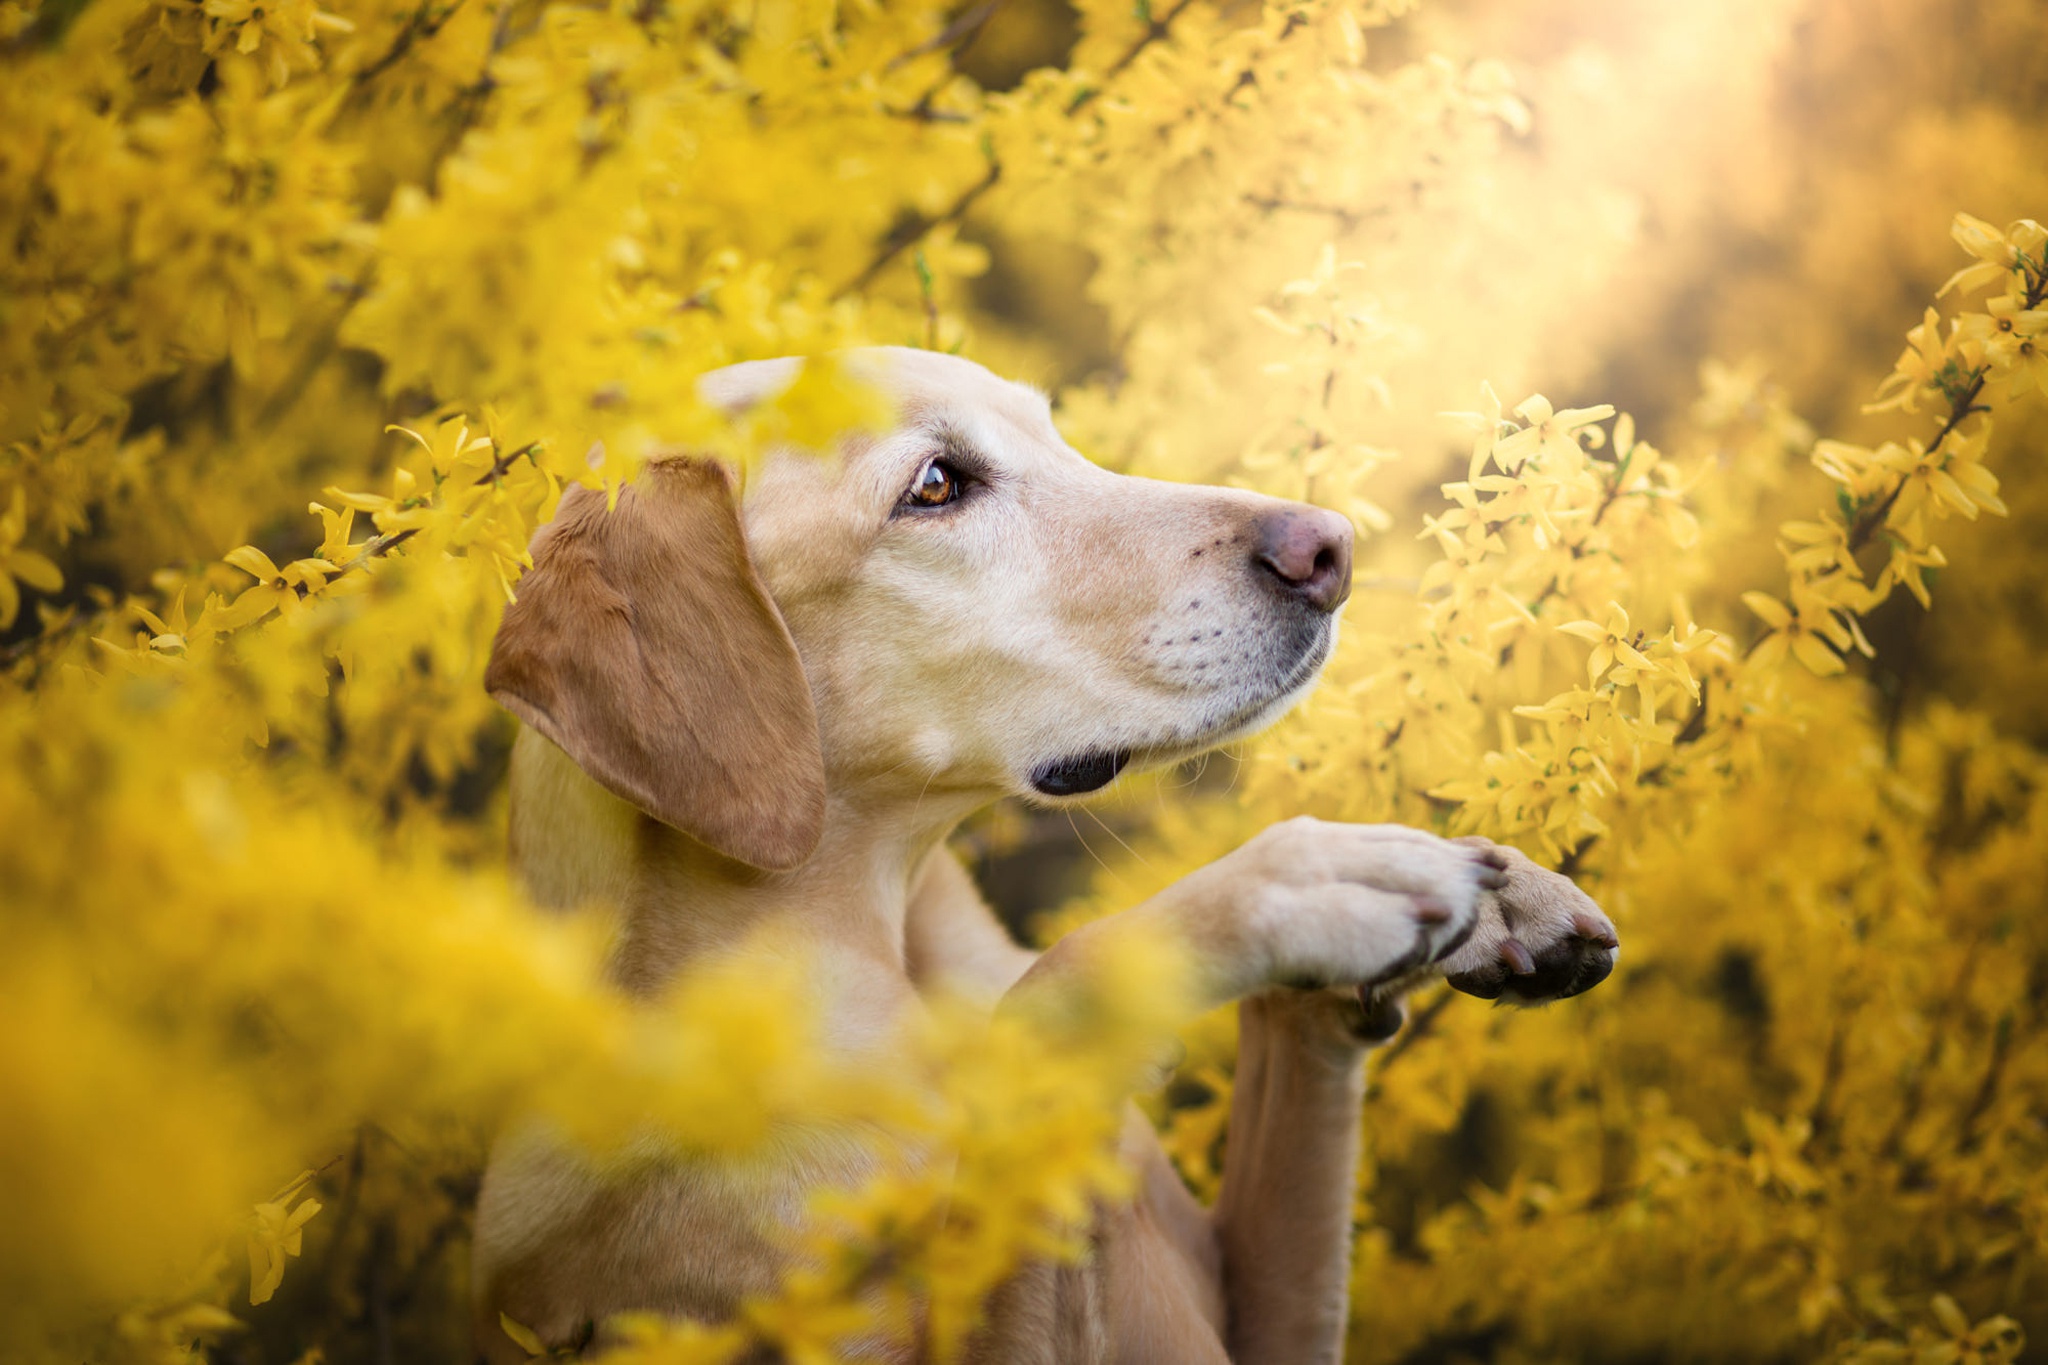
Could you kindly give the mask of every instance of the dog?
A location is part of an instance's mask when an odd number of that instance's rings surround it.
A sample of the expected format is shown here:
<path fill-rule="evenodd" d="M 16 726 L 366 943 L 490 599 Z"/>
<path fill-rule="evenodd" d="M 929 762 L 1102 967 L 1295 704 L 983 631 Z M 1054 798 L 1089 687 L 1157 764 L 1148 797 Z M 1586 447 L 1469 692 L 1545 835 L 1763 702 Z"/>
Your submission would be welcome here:
<path fill-rule="evenodd" d="M 772 926 L 813 955 L 830 1046 L 852 1055 L 884 1045 L 932 990 L 964 993 L 998 1010 L 1058 1010 L 1123 934 L 1163 935 L 1186 954 L 1199 1010 L 1239 1002 L 1240 1044 L 1221 1195 L 1211 1210 L 1189 1195 L 1134 1107 L 1120 1143 L 1138 1194 L 1102 1215 L 1084 1265 L 1029 1264 L 991 1297 L 967 1356 L 981 1362 L 1321 1362 L 1341 1357 L 1364 1050 L 1398 1028 L 1400 994 L 1436 975 L 1478 995 L 1536 1001 L 1578 993 L 1611 972 L 1618 946 L 1613 924 L 1570 881 L 1490 842 L 1295 817 L 1151 898 L 1032 954 L 1010 940 L 944 842 L 962 818 L 1006 795 L 1054 806 L 1081 801 L 1128 770 L 1173 764 L 1263 729 L 1308 693 L 1329 656 L 1351 584 L 1352 527 L 1337 513 L 1240 490 L 1152 481 L 1102 470 L 1062 441 L 1043 395 L 954 356 L 882 347 L 843 360 L 895 404 L 892 430 L 847 436 L 833 457 L 771 456 L 744 489 L 716 462 L 679 456 L 650 463 L 609 512 L 602 493 L 573 488 L 532 546 L 533 562 L 495 640 L 485 686 L 523 725 L 511 762 L 510 851 L 515 870 L 541 905 L 617 907 L 616 983 L 645 997 Z M 685 1161 L 608 1181 L 540 1134 L 501 1139 L 480 1193 L 473 1264 L 478 1350 L 490 1361 L 526 1358 L 499 1326 L 501 1312 L 554 1347 L 602 1348 L 605 1319 L 629 1309 L 716 1321 L 785 1274 L 787 1234 L 818 1187 L 859 1183 L 866 1158 L 821 1142 L 745 1167 Z M 706 399 L 736 413 L 769 399 L 796 377 L 801 360 L 740 363 L 700 381 Z M 913 1360 L 915 1346 L 869 1343 L 879 1358 Z"/>

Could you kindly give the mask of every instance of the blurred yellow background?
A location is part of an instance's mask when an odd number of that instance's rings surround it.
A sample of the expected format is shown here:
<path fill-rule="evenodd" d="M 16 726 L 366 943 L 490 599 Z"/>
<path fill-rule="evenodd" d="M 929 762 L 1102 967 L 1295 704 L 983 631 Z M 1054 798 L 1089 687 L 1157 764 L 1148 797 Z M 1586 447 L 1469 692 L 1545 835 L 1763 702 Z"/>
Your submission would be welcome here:
<path fill-rule="evenodd" d="M 512 727 L 479 686 L 488 639 L 564 481 L 619 481 L 658 449 L 709 449 L 743 466 L 781 438 L 835 429 L 866 411 L 826 362 L 781 407 L 736 427 L 696 401 L 694 376 L 730 361 L 885 341 L 955 350 L 1049 389 L 1073 444 L 1130 473 L 1251 485 L 1345 510 L 1363 536 L 1343 651 L 1302 713 L 1208 769 L 1130 783 L 1093 825 L 1001 806 L 962 835 L 1007 912 L 1039 934 L 1124 906 L 1286 814 L 1393 821 L 1512 840 L 1577 874 L 1622 928 L 1623 965 L 1599 992 L 1532 1014 L 1428 992 L 1371 1069 L 1350 1357 L 1372 1362 L 2013 1360 L 2048 1336 L 2048 731 L 2040 703 L 2048 566 L 2042 374 L 2039 227 L 2048 214 L 2048 9 L 2036 0 L 1535 0 L 1105 0 L 979 4 L 488 0 L 0 0 L 0 907 L 10 943 L 0 967 L 0 1332 L 20 1358 L 340 1362 L 450 1358 L 466 1350 L 465 1241 L 483 1150 L 497 1125 L 537 1109 L 601 1145 L 652 1117 L 688 1146 L 731 1152 L 791 1117 L 856 1116 L 956 1153 L 957 1189 L 880 1185 L 810 1245 L 968 1303 L 1071 1201 L 1113 1188 L 1097 1161 L 996 1170 L 991 1132 L 1031 1120 L 1088 1148 L 1091 1119 L 996 1046 L 906 1041 L 902 1072 L 852 1098 L 806 1049 L 800 979 L 714 979 L 637 1010 L 602 985 L 599 927 L 538 917 L 502 878 L 503 770 Z M 800 1342 L 895 1329 L 852 1277 L 792 1285 L 744 1334 L 655 1333 L 648 1360 L 803 1359 Z M 1188 1064 L 1149 1105 L 1189 1183 L 1213 1192 L 1234 1047 L 1227 1015 L 1190 1031 Z M 972 1268 L 933 1258 L 951 1218 L 987 1233 Z M 903 1099 L 936 1060 L 953 1127 Z M 1912 410 L 1864 411 L 1896 365 Z"/>

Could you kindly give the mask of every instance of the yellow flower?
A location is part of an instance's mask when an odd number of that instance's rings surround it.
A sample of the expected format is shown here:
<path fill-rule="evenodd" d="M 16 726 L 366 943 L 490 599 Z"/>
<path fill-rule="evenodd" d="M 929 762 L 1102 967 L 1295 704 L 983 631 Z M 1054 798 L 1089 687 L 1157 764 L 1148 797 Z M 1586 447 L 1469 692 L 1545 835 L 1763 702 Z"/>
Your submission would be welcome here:
<path fill-rule="evenodd" d="M 1640 669 L 1655 671 L 1655 664 L 1640 652 L 1641 632 L 1633 632 L 1626 611 L 1617 603 L 1611 603 L 1606 623 L 1600 624 L 1585 619 L 1558 625 L 1558 630 L 1594 644 L 1587 661 L 1588 678 L 1596 682 L 1610 666 L 1618 661 Z"/>
<path fill-rule="evenodd" d="M 1947 280 L 1938 292 L 1938 296 L 1945 296 L 1952 288 L 1969 292 L 1997 279 L 2011 270 L 2014 264 L 2013 247 L 2004 234 L 1991 224 L 1966 213 L 1958 213 L 1952 223 L 1951 235 L 1966 253 L 1979 259 L 1977 264 L 1960 269 Z"/>
<path fill-rule="evenodd" d="M 2022 301 L 2007 297 L 1989 299 L 1983 313 L 1966 314 L 1960 321 L 1962 333 L 1981 343 L 1984 357 L 1992 370 L 2008 387 L 2009 397 L 2015 400 L 2035 391 L 2048 392 L 2048 307 L 2022 308 Z"/>
<path fill-rule="evenodd" d="M 225 562 L 254 576 L 259 581 L 239 595 L 232 604 L 221 606 L 212 598 L 202 612 L 201 628 L 227 633 L 265 618 L 274 610 L 290 615 L 296 612 L 306 597 L 318 591 L 340 569 L 332 562 L 319 558 L 300 559 L 280 569 L 265 553 L 253 546 L 244 545 L 223 558 Z"/>
<path fill-rule="evenodd" d="M 1879 592 L 1882 596 L 1891 586 L 1903 583 L 1925 609 L 1931 608 L 1931 596 L 1922 576 L 1923 569 L 1946 567 L 1947 560 L 1938 546 L 1929 545 L 1917 550 L 1904 541 L 1895 538 L 1893 552 L 1880 580 Z"/>
<path fill-rule="evenodd" d="M 185 660 L 190 641 L 191 629 L 186 610 L 186 587 L 181 584 L 168 610 L 161 616 L 139 603 L 131 604 L 136 614 L 148 627 L 148 631 L 135 631 L 132 649 L 96 636 L 93 642 L 106 651 L 109 659 L 130 674 L 138 675 L 156 666 L 181 666 Z"/>
<path fill-rule="evenodd" d="M 1930 451 L 1916 438 L 1903 447 L 1888 443 L 1879 453 L 1882 466 L 1903 479 L 1886 520 L 1889 525 L 1901 529 L 1910 539 L 1921 540 L 1920 523 L 1928 511 L 1940 518 L 1955 513 L 1974 521 L 1982 509 L 2003 517 L 2008 510 L 1997 494 L 1999 480 L 1979 462 L 1989 430 L 1981 425 L 1973 432 L 1955 431 L 1939 450 Z"/>
<path fill-rule="evenodd" d="M 1442 414 L 1471 426 L 1476 434 L 1470 454 L 1468 480 L 1478 480 L 1491 456 L 1503 430 L 1502 407 L 1501 402 L 1489 384 L 1482 383 L 1482 408 L 1476 413 L 1457 412 Z"/>
<path fill-rule="evenodd" d="M 790 386 L 750 415 L 770 440 L 824 453 L 846 432 L 885 432 L 894 420 L 890 403 L 880 390 L 864 381 L 834 356 L 807 357 Z"/>
<path fill-rule="evenodd" d="M 542 1356 L 548 1353 L 545 1344 L 533 1330 L 500 1311 L 499 1324 L 505 1334 L 530 1356 Z"/>
<path fill-rule="evenodd" d="M 1840 518 L 1824 513 L 1820 521 L 1788 521 L 1780 526 L 1781 536 L 1795 548 L 1780 547 L 1785 556 L 1787 568 L 1798 578 L 1815 578 L 1838 572 L 1854 575 L 1861 574 L 1848 545 L 1848 527 Z"/>
<path fill-rule="evenodd" d="M 1925 310 L 1922 322 L 1907 332 L 1908 345 L 1896 362 L 1893 373 L 1881 383 L 1873 401 L 1864 407 L 1864 412 L 1873 414 L 1896 409 L 1909 413 L 1918 412 L 1921 398 L 1939 392 L 1939 380 L 1953 359 L 1954 330 L 1946 339 L 1942 334 L 1938 311 L 1930 306 Z"/>
<path fill-rule="evenodd" d="M 1807 1118 L 1797 1117 L 1778 1120 L 1754 1109 L 1743 1113 L 1743 1122 L 1750 1148 L 1747 1165 L 1752 1179 L 1759 1188 L 1776 1188 L 1795 1197 L 1810 1194 L 1822 1188 L 1823 1176 L 1803 1155 L 1813 1126 Z"/>
<path fill-rule="evenodd" d="M 0 631 L 12 625 L 19 611 L 20 595 L 16 579 L 43 594 L 53 594 L 62 589 L 62 574 L 53 562 L 38 552 L 21 548 L 19 543 L 26 531 L 25 493 L 17 486 L 13 492 L 7 512 L 0 516 Z"/>
<path fill-rule="evenodd" d="M 1508 547 L 1495 528 L 1497 523 L 1490 513 L 1490 507 L 1482 508 L 1470 483 L 1448 483 L 1441 490 L 1459 506 L 1437 516 L 1424 516 L 1424 530 L 1417 535 L 1418 540 L 1436 536 L 1447 559 L 1462 565 L 1476 564 L 1490 554 L 1505 554 Z"/>
<path fill-rule="evenodd" d="M 1717 632 L 1699 627 L 1688 618 L 1648 645 L 1647 653 L 1658 666 L 1660 674 L 1675 681 L 1696 701 L 1699 697 L 1699 686 L 1691 670 L 1688 658 L 1696 652 L 1714 646 L 1722 638 Z"/>
<path fill-rule="evenodd" d="M 1805 584 L 1795 583 L 1792 587 L 1792 606 L 1760 591 L 1743 592 L 1742 601 L 1772 629 L 1755 647 L 1751 657 L 1762 668 L 1776 667 L 1788 651 L 1816 675 L 1827 676 L 1844 671 L 1845 665 L 1836 650 L 1849 648 L 1852 638 L 1848 630 Z"/>
<path fill-rule="evenodd" d="M 354 556 L 359 547 L 352 544 L 351 539 L 356 508 L 344 505 L 340 510 L 329 509 L 316 501 L 308 504 L 308 512 L 320 517 L 323 528 L 322 540 L 318 551 L 319 557 L 338 564 L 345 563 Z"/>
<path fill-rule="evenodd" d="M 1950 1339 L 1945 1349 L 1938 1347 L 1917 1357 L 1922 1360 L 1982 1361 L 1989 1365 L 2002 1365 L 2019 1357 L 2025 1345 L 2025 1334 L 2019 1323 L 2006 1315 L 1995 1315 L 1973 1325 L 1956 1300 L 1946 1293 L 1935 1293 L 1930 1300 L 1930 1308 L 1941 1329 Z"/>
<path fill-rule="evenodd" d="M 1849 494 L 1855 497 L 1869 496 L 1885 486 L 1884 467 L 1890 452 L 1899 449 L 1893 442 L 1874 449 L 1836 440 L 1821 440 L 1813 446 L 1811 457 L 1813 465 L 1830 479 L 1842 485 Z"/>
<path fill-rule="evenodd" d="M 218 54 L 231 46 L 236 54 L 249 57 L 268 47 L 265 69 L 272 87 L 286 84 L 294 67 L 308 71 L 317 69 L 321 61 L 316 43 L 321 32 L 351 33 L 356 25 L 345 18 L 318 8 L 311 0 L 204 0 L 203 11 L 210 22 L 205 50 Z"/>
<path fill-rule="evenodd" d="M 1581 450 L 1579 432 L 1614 415 L 1614 406 L 1604 404 L 1589 408 L 1556 410 L 1542 394 L 1535 394 L 1525 399 L 1514 409 L 1527 425 L 1497 443 L 1492 450 L 1493 462 L 1506 473 L 1513 474 L 1525 463 L 1542 452 L 1575 454 Z"/>
<path fill-rule="evenodd" d="M 2030 265 L 2037 272 L 2043 267 L 2044 243 L 2048 243 L 2048 229 L 2030 219 L 2017 220 L 2002 231 L 1991 224 L 1966 213 L 1958 213 L 1952 225 L 1952 236 L 1967 253 L 1978 258 L 1978 263 L 1959 270 L 1946 281 L 1937 294 L 1943 296 L 1953 289 L 1971 292 L 2001 278 L 2021 273 Z"/>
<path fill-rule="evenodd" d="M 252 1305 L 265 1304 L 274 1294 L 282 1281 L 285 1259 L 301 1255 L 304 1227 L 323 1207 L 318 1201 L 309 1197 L 293 1205 L 293 1201 L 317 1173 L 307 1169 L 269 1201 L 255 1205 L 254 1222 L 247 1239 L 250 1268 L 250 1301 Z"/>

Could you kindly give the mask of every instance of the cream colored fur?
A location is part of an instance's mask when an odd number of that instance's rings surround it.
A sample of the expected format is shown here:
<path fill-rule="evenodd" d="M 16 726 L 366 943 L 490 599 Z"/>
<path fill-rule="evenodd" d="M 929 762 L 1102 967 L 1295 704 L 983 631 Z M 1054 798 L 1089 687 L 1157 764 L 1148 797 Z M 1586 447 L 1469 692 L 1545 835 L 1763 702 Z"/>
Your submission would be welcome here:
<path fill-rule="evenodd" d="M 895 430 L 849 440 L 836 457 L 776 456 L 744 490 L 744 564 L 717 558 L 670 571 L 735 576 L 730 606 L 714 598 L 732 658 L 774 683 L 792 640 L 816 719 L 797 701 L 735 735 L 716 783 L 665 784 L 659 769 L 705 761 L 660 734 L 619 733 L 619 707 L 657 704 L 702 680 L 662 675 L 579 722 L 564 671 L 597 645 L 576 637 L 613 580 L 663 582 L 658 565 L 610 566 L 662 521 L 598 523 L 588 505 L 565 510 L 563 545 L 592 544 L 593 580 L 573 578 L 567 550 L 508 624 L 493 665 L 493 691 L 607 776 L 600 786 L 554 741 L 529 727 L 514 750 L 511 843 L 518 872 L 543 905 L 617 907 L 619 984 L 649 994 L 770 926 L 814 955 L 834 1049 L 878 1048 L 935 988 L 966 993 L 999 1010 L 1055 1010 L 1092 976 L 1118 935 L 1169 934 L 1198 964 L 1200 1008 L 1241 1000 L 1242 1041 L 1221 1203 L 1206 1211 L 1187 1194 L 1134 1109 L 1121 1144 L 1141 1193 L 1100 1217 L 1093 1261 L 1078 1267 L 1029 1266 L 993 1297 L 972 1358 L 990 1362 L 1316 1362 L 1341 1354 L 1363 1049 L 1387 1031 L 1399 992 L 1445 972 L 1490 995 L 1539 979 L 1580 990 L 1612 963 L 1613 926 L 1566 882 L 1490 845 L 1449 842 L 1415 830 L 1289 820 L 1140 905 L 1033 954 L 1011 943 L 942 842 L 962 817 L 997 798 L 1032 791 L 1033 776 L 1077 755 L 1129 752 L 1132 766 L 1167 764 L 1264 727 L 1308 692 L 1336 634 L 1335 602 L 1259 560 L 1276 535 L 1348 562 L 1349 529 L 1329 516 L 1247 492 L 1150 482 L 1100 470 L 1061 441 L 1042 397 L 957 358 L 883 350 L 854 361 L 899 404 Z M 818 1186 L 857 1182 L 868 1170 L 861 1148 L 825 1134 L 796 1135 L 749 1164 L 651 1165 L 607 1180 L 537 1130 L 500 1141 L 480 1200 L 475 1257 L 478 1347 L 494 1361 L 524 1358 L 496 1325 L 502 1311 L 556 1345 L 586 1342 L 609 1314 L 640 1308 L 716 1319 L 784 1272 L 781 1240 Z M 766 759 L 813 753 L 822 771 L 822 817 L 784 819 L 774 790 L 759 790 L 746 745 Z M 742 409 L 790 381 L 795 361 L 736 366 L 704 381 L 713 401 Z M 904 509 L 905 492 L 934 457 L 958 463 L 975 482 L 952 508 Z M 709 484 L 675 478 L 624 509 L 629 517 L 699 516 Z M 656 613 L 633 610 L 634 646 L 648 668 L 689 670 L 687 638 L 664 644 Z M 759 845 L 702 803 L 722 785 L 782 823 Z M 709 687 L 685 711 L 720 706 Z"/>

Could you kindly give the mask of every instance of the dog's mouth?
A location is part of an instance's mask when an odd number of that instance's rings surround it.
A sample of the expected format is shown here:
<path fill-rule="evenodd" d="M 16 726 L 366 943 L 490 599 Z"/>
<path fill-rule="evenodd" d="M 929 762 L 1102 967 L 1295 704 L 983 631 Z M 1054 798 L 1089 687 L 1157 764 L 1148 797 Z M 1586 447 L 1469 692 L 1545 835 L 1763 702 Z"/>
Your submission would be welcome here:
<path fill-rule="evenodd" d="M 1216 716 L 1206 717 L 1188 733 L 1141 746 L 1091 750 L 1046 761 L 1031 771 L 1028 781 L 1034 791 L 1046 797 L 1076 797 L 1104 789 L 1135 760 L 1145 769 L 1182 760 L 1264 728 L 1295 703 L 1314 681 L 1331 650 L 1332 633 L 1320 633 L 1304 649 L 1266 695 Z"/>
<path fill-rule="evenodd" d="M 1333 649 L 1335 635 L 1333 627 L 1326 631 L 1319 631 L 1306 642 L 1285 674 L 1275 682 L 1267 695 L 1249 702 L 1223 716 L 1212 719 L 1202 728 L 1208 737 L 1202 746 L 1206 748 L 1244 734 L 1257 732 L 1296 704 L 1314 683 Z"/>
<path fill-rule="evenodd" d="M 1097 751 L 1050 761 L 1035 768 L 1029 779 L 1032 787 L 1042 795 L 1062 797 L 1086 794 L 1108 785 L 1130 761 L 1132 751 Z"/>

